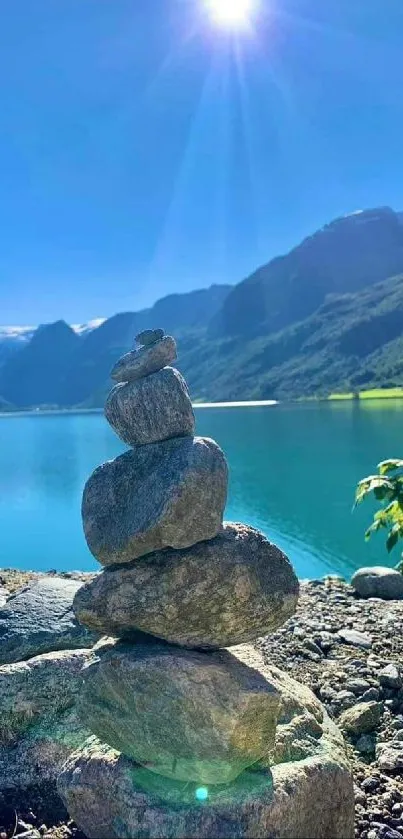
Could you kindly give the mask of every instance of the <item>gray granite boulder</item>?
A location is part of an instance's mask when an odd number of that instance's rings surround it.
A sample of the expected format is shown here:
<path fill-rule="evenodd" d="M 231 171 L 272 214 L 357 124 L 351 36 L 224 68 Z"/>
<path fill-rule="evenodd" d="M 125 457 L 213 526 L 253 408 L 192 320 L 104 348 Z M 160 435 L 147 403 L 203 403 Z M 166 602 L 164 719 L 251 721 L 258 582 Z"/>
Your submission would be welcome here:
<path fill-rule="evenodd" d="M 358 735 L 370 732 L 377 728 L 381 719 L 383 710 L 382 702 L 370 701 L 368 702 L 359 702 L 343 712 L 339 720 L 340 728 L 349 734 Z"/>
<path fill-rule="evenodd" d="M 55 781 L 66 758 L 76 749 L 84 743 L 90 732 L 84 729 L 76 713 L 76 700 L 82 686 L 82 668 L 91 658 L 92 650 L 84 649 L 49 653 L 32 658 L 27 661 L 0 666 L 0 790 L 13 788 L 22 789 L 42 782 Z"/>
<path fill-rule="evenodd" d="M 91 647 L 98 637 L 77 622 L 72 607 L 74 597 L 82 583 L 73 580 L 50 576 L 34 580 L 9 598 L 0 610 L 0 665 L 20 661 L 45 652 L 76 648 Z"/>
<path fill-rule="evenodd" d="M 349 769 L 343 739 L 317 699 L 310 691 L 273 667 L 265 666 L 256 650 L 246 645 L 231 651 L 238 659 L 275 686 L 281 697 L 275 747 L 270 747 L 264 760 L 244 772 L 233 783 L 204 786 L 190 780 L 185 785 L 150 772 L 93 737 L 66 762 L 58 781 L 59 791 L 71 815 L 89 839 L 119 839 L 140 836 L 150 839 L 183 839 L 190 836 L 194 839 L 242 839 L 276 837 L 283 839 L 351 839 L 354 835 L 354 800 L 352 775 Z"/>
<path fill-rule="evenodd" d="M 125 566 L 107 570 L 78 591 L 74 603 L 75 614 L 80 621 L 89 627 L 105 634 L 123 636 L 135 628 L 173 643 L 187 647 L 210 648 L 225 647 L 251 640 L 277 629 L 294 613 L 298 601 L 299 584 L 291 565 L 286 556 L 258 531 L 243 524 L 227 524 L 215 538 L 181 551 L 170 549 L 151 554 Z"/>
<path fill-rule="evenodd" d="M 230 783 L 246 768 L 255 763 L 273 748 L 280 695 L 270 681 L 226 651 L 205 653 L 187 650 L 150 640 L 135 645 L 119 643 L 100 653 L 99 657 L 84 670 L 84 688 L 79 700 L 79 709 L 83 724 L 105 742 L 123 752 L 153 772 L 181 781 L 195 780 L 201 783 Z"/>
<path fill-rule="evenodd" d="M 360 568 L 353 576 L 351 580 L 351 584 L 359 596 L 363 598 L 378 598 L 386 600 L 399 600 L 403 599 L 403 575 L 398 571 L 391 568 L 379 566 Z"/>
<path fill-rule="evenodd" d="M 89 479 L 84 490 L 82 509 L 85 536 L 91 552 L 105 566 L 129 562 L 141 556 L 166 547 L 185 548 L 200 541 L 213 538 L 220 530 L 227 492 L 227 465 L 222 451 L 214 441 L 204 438 L 184 437 L 139 447 L 122 455 L 98 468 Z"/>
<path fill-rule="evenodd" d="M 191 402 L 185 381 L 178 371 L 170 367 L 165 367 L 158 372 L 136 381 L 117 384 L 110 393 L 105 404 L 105 415 L 108 421 L 121 440 L 130 446 L 143 445 L 181 436 L 194 435 L 195 421 Z"/>
<path fill-rule="evenodd" d="M 175 361 L 177 357 L 176 344 L 175 340 L 170 336 L 164 336 L 159 340 L 152 344 L 147 346 L 143 346 L 127 353 L 118 360 L 111 372 L 111 378 L 118 382 L 124 382 L 133 381 L 156 372 Z"/>

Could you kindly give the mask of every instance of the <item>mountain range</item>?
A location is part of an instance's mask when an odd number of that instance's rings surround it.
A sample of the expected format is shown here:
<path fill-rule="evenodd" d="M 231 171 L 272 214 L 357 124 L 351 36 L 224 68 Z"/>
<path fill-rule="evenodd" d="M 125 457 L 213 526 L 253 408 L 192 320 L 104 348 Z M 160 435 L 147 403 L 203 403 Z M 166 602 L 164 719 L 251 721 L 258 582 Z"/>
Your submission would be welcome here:
<path fill-rule="evenodd" d="M 236 286 L 216 285 L 204 290 L 167 296 L 145 311 L 124 313 L 77 327 L 61 321 L 36 328 L 0 329 L 0 409 L 24 409 L 37 406 L 80 407 L 100 407 L 110 384 L 108 374 L 117 357 L 132 347 L 134 335 L 142 329 L 162 326 L 179 340 L 179 366 L 187 377 L 193 399 L 213 401 L 244 399 L 288 399 L 346 390 L 403 385 L 403 215 L 383 206 L 338 218 L 301 242 L 287 254 L 273 259 Z"/>

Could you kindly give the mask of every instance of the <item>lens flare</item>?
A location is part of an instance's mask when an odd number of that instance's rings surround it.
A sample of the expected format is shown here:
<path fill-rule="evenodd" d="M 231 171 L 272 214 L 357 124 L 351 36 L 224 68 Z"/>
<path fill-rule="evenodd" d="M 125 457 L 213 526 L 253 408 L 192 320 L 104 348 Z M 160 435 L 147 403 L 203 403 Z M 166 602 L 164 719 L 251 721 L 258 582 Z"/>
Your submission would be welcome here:
<path fill-rule="evenodd" d="M 242 28 L 248 25 L 255 7 L 255 0 L 206 0 L 207 6 L 211 17 L 214 22 L 222 27 L 235 29 Z"/>
<path fill-rule="evenodd" d="M 198 787 L 195 792 L 195 796 L 198 801 L 206 801 L 208 798 L 208 791 L 207 787 Z"/>

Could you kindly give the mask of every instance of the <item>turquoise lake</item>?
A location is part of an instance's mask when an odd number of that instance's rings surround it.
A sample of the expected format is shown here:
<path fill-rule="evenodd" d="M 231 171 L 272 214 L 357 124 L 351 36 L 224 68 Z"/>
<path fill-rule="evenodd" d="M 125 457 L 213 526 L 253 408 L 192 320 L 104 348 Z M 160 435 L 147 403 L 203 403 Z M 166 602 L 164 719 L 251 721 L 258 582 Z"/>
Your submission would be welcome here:
<path fill-rule="evenodd" d="M 349 576 L 360 564 L 397 563 L 398 554 L 388 560 L 381 535 L 366 545 L 362 534 L 371 517 L 372 507 L 368 503 L 352 514 L 354 488 L 358 479 L 373 471 L 380 460 L 390 457 L 402 457 L 403 403 L 398 401 L 372 401 L 364 404 L 350 403 L 312 404 L 266 407 L 196 409 L 197 433 L 215 438 L 226 453 L 230 468 L 230 486 L 226 519 L 246 522 L 258 527 L 287 552 L 300 578 L 317 577 L 331 572 Z M 0 418 L 0 567 L 41 570 L 89 570 L 98 566 L 86 547 L 81 526 L 80 509 L 83 484 L 94 468 L 125 450 L 100 414 L 67 414 L 61 415 L 6 417 Z"/>

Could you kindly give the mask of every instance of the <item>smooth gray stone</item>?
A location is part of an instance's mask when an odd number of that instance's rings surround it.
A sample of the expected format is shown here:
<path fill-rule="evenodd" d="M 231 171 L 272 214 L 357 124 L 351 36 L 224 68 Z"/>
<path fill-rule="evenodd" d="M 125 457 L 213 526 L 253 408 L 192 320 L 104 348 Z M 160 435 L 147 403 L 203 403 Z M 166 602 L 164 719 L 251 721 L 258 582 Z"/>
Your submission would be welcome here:
<path fill-rule="evenodd" d="M 222 531 L 213 539 L 180 551 L 169 549 L 151 554 L 138 560 L 130 565 L 107 570 L 79 590 L 74 601 L 75 614 L 82 623 L 101 633 L 123 637 L 135 628 L 181 646 L 204 649 L 225 647 L 256 639 L 260 635 L 275 631 L 294 613 L 298 600 L 299 584 L 289 561 L 285 555 L 259 532 L 245 525 L 227 523 Z"/>
<path fill-rule="evenodd" d="M 164 329 L 147 329 L 138 334 L 135 339 L 138 344 L 145 346 L 150 346 L 163 338 L 164 334 Z"/>
<path fill-rule="evenodd" d="M 372 641 L 371 637 L 367 634 L 353 629 L 340 629 L 337 634 L 340 639 L 346 643 L 359 648 L 368 649 L 372 646 Z"/>
<path fill-rule="evenodd" d="M 178 371 L 170 367 L 165 368 L 140 380 L 117 384 L 110 393 L 105 404 L 105 417 L 121 440 L 130 446 L 143 445 L 181 436 L 194 435 L 195 419 L 185 380 Z"/>
<path fill-rule="evenodd" d="M 98 637 L 77 622 L 72 607 L 74 597 L 82 583 L 73 580 L 54 577 L 44 577 L 29 583 L 14 595 L 9 597 L 6 603 L 0 610 L 0 665 L 21 661 L 42 653 L 67 649 L 91 647 Z"/>
<path fill-rule="evenodd" d="M 221 528 L 227 493 L 228 470 L 223 452 L 215 442 L 206 438 L 183 437 L 139 447 L 122 455 L 98 468 L 89 479 L 84 490 L 82 509 L 85 536 L 91 552 L 105 566 L 129 562 L 141 556 L 167 547 L 184 548 L 201 541 L 213 538 Z"/>
<path fill-rule="evenodd" d="M 351 839 L 354 835 L 354 788 L 342 736 L 312 692 L 274 667 L 264 665 L 256 650 L 245 644 L 231 653 L 276 687 L 281 699 L 274 750 L 267 750 L 265 758 L 252 768 L 245 770 L 233 783 L 203 786 L 187 778 L 187 783 L 170 780 L 149 771 L 93 737 L 89 739 L 83 748 L 68 759 L 58 780 L 59 792 L 70 814 L 89 839 L 120 839 L 140 836 L 149 839 L 212 839 L 266 839 L 271 836 L 286 839 Z"/>
<path fill-rule="evenodd" d="M 230 783 L 245 769 L 263 757 L 274 745 L 276 724 L 279 708 L 280 695 L 270 681 L 226 651 L 206 653 L 182 649 L 150 639 L 148 643 L 126 644 L 118 643 L 83 670 L 84 686 L 78 702 L 79 712 L 84 725 L 104 741 L 157 774 L 183 781 L 195 780 L 204 783 Z"/>
<path fill-rule="evenodd" d="M 176 343 L 174 339 L 170 336 L 165 336 L 150 346 L 144 346 L 131 351 L 120 358 L 111 371 L 111 378 L 119 382 L 133 381 L 154 373 L 166 366 L 171 364 L 177 358 Z"/>
<path fill-rule="evenodd" d="M 378 598 L 386 600 L 399 600 L 403 599 L 403 575 L 398 571 L 391 568 L 379 566 L 360 568 L 353 576 L 351 580 L 351 584 L 359 596 L 363 598 Z"/>

